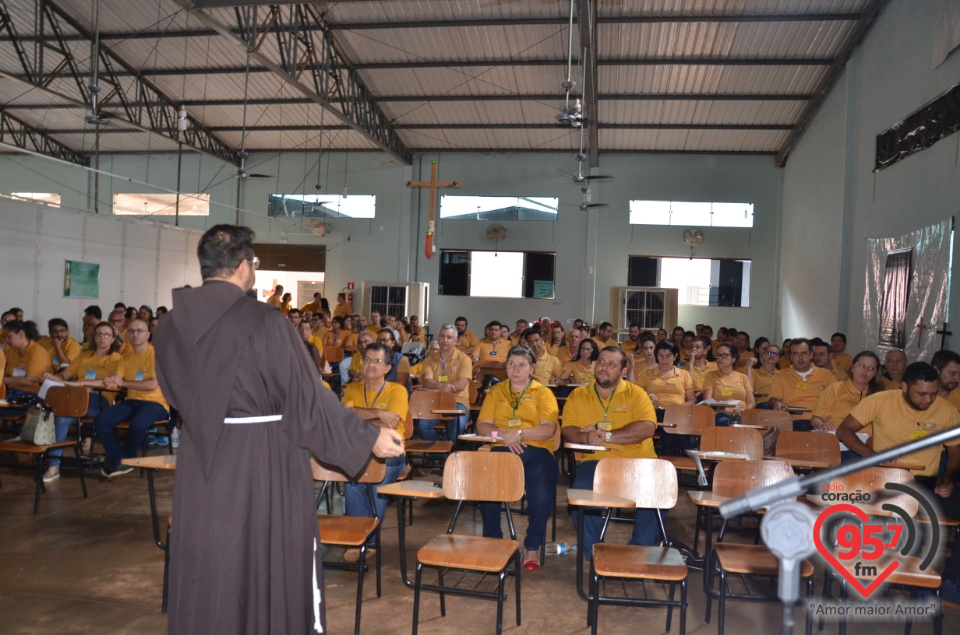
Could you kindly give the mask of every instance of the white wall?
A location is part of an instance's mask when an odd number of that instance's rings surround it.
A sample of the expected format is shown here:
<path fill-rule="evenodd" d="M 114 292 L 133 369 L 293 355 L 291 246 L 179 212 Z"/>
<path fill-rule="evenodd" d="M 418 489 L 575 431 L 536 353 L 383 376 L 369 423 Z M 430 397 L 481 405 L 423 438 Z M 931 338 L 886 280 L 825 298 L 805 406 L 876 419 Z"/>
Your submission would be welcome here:
<path fill-rule="evenodd" d="M 41 331 L 46 333 L 46 321 L 54 317 L 67 319 L 74 337 L 79 335 L 83 308 L 97 303 L 106 315 L 118 301 L 136 305 L 171 305 L 171 289 L 188 284 L 200 284 L 200 278 L 196 250 L 199 233 L 151 223 L 73 210 L 51 208 L 36 204 L 0 199 L 0 303 L 4 308 L 19 306 L 24 309 L 26 319 L 36 321 Z M 65 259 L 100 264 L 99 297 L 91 299 L 63 297 Z"/>
<path fill-rule="evenodd" d="M 939 68 L 931 69 L 934 28 L 934 2 L 890 1 L 825 104 L 787 164 L 784 193 L 784 256 L 782 263 L 784 324 L 791 313 L 791 328 L 798 333 L 828 334 L 834 324 L 846 331 L 852 349 L 861 341 L 867 238 L 901 235 L 950 217 L 960 212 L 960 135 L 954 134 L 925 150 L 874 174 L 876 136 L 956 84 L 960 75 L 960 55 L 955 51 Z M 802 238 L 810 247 L 807 268 L 799 266 L 801 253 L 787 245 Z M 957 316 L 959 293 L 953 288 L 951 314 Z M 807 299 L 807 294 L 822 288 L 820 299 Z M 839 227 L 843 233 L 840 245 L 833 239 Z M 836 292 L 833 288 L 835 272 L 840 271 Z M 837 181 L 843 174 L 842 189 Z M 840 221 L 832 214 L 842 214 Z"/>

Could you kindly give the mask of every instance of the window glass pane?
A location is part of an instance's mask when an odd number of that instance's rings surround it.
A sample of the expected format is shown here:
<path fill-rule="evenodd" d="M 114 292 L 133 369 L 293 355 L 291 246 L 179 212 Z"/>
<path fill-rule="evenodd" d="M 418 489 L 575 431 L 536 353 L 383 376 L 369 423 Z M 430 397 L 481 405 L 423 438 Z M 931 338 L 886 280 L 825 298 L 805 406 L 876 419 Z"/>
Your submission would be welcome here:
<path fill-rule="evenodd" d="M 179 210 L 177 205 L 178 195 L 166 193 L 118 193 L 113 196 L 114 215 L 159 216 L 173 216 L 177 214 L 184 216 L 209 216 L 210 194 L 196 194 L 180 193 L 179 198 Z"/>
<path fill-rule="evenodd" d="M 629 205 L 630 213 L 630 224 L 719 227 L 753 227 L 754 205 L 748 203 L 700 202 L 631 200 Z"/>
<path fill-rule="evenodd" d="M 268 216 L 275 217 L 353 218 L 375 218 L 376 204 L 376 196 L 351 194 L 347 196 L 342 196 L 338 194 L 272 194 L 269 199 Z"/>
<path fill-rule="evenodd" d="M 440 206 L 440 219 L 489 220 L 538 220 L 553 221 L 557 218 L 559 198 L 537 197 L 516 197 L 470 196 L 442 195 Z"/>
<path fill-rule="evenodd" d="M 710 306 L 711 268 L 711 261 L 707 259 L 661 258 L 661 271 L 660 286 L 666 288 L 678 288 L 679 305 Z"/>
<path fill-rule="evenodd" d="M 477 297 L 497 297 L 518 298 L 523 297 L 523 276 L 524 254 L 520 252 L 475 252 L 471 254 L 470 296 Z"/>
<path fill-rule="evenodd" d="M 54 207 L 59 207 L 61 203 L 61 197 L 59 193 L 16 192 L 13 192 L 10 196 L 16 199 L 21 199 L 44 203 L 45 204 Z"/>

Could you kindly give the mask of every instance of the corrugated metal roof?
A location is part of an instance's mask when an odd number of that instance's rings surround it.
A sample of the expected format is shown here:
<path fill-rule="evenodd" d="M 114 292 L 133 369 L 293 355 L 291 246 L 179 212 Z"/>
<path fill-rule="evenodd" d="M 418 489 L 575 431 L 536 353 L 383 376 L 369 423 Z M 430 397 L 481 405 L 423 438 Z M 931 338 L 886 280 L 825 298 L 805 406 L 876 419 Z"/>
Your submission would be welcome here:
<path fill-rule="evenodd" d="M 875 0 L 634 0 L 598 3 L 596 44 L 598 101 L 592 125 L 599 126 L 599 151 L 780 152 L 828 87 L 855 34 L 870 26 Z M 423 149 L 524 150 L 576 150 L 580 132 L 554 125 L 564 103 L 568 30 L 567 0 L 410 0 L 386 1 L 313 3 L 304 9 L 308 31 L 299 35 L 318 44 L 327 36 L 345 58 L 318 76 L 329 81 L 337 111 L 351 99 L 347 66 L 358 69 L 355 77 L 368 89 L 374 106 L 410 153 Z M 115 88 L 104 68 L 99 69 L 104 99 L 116 88 L 135 105 L 145 96 L 154 101 L 153 86 L 174 107 L 180 104 L 230 146 L 240 148 L 244 101 L 248 102 L 246 147 L 274 151 L 316 148 L 322 108 L 304 95 L 314 90 L 312 70 L 303 68 L 297 78 L 279 75 L 263 65 L 262 58 L 278 64 L 282 58 L 276 33 L 266 31 L 251 59 L 251 73 L 245 77 L 246 52 L 238 37 L 237 13 L 230 8 L 188 12 L 175 0 L 99 0 L 102 45 L 119 77 Z M 61 131 L 53 136 L 76 150 L 90 152 L 90 134 L 82 134 L 85 110 L 78 84 L 89 85 L 91 43 L 79 31 L 94 31 L 93 0 L 56 0 L 50 5 L 67 15 L 57 18 L 78 77 L 72 77 L 66 64 L 53 77 L 12 79 L 26 75 L 17 51 L 8 37 L 0 37 L 0 105 L 41 130 Z M 100 151 L 133 152 L 177 147 L 159 128 L 157 134 L 104 132 Z M 6 0 L 12 24 L 32 65 L 35 0 Z M 373 149 L 379 147 L 374 135 L 352 130 L 327 130 L 323 140 L 330 149 Z M 52 41 L 44 49 L 44 76 L 63 61 Z M 113 130 L 124 127 L 116 95 L 103 103 L 102 111 L 114 113 Z M 297 6 L 280 5 L 278 25 L 291 25 Z M 575 98 L 583 95 L 582 69 L 574 64 Z M 575 58 L 580 56 L 579 27 L 574 25 Z M 235 30 L 233 36 L 217 31 L 217 23 Z M 325 125 L 340 123 L 334 115 L 326 114 Z M 259 7 L 258 16 L 264 20 L 271 8 Z M 50 41 L 53 30 L 46 24 L 44 35 Z"/>

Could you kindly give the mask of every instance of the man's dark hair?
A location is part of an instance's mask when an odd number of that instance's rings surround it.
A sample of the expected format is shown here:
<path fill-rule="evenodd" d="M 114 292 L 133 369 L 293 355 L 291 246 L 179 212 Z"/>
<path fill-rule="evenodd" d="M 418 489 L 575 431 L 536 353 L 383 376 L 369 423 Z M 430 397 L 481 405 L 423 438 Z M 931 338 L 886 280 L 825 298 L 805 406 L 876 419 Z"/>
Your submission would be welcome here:
<path fill-rule="evenodd" d="M 738 333 L 737 329 L 733 327 L 727 327 L 726 331 L 727 337 L 731 339 L 735 337 Z"/>
<path fill-rule="evenodd" d="M 367 345 L 364 349 L 363 355 L 365 356 L 369 353 L 374 352 L 382 352 L 387 365 L 391 367 L 393 366 L 394 351 L 389 347 L 376 341 Z"/>
<path fill-rule="evenodd" d="M 90 305 L 84 309 L 84 314 L 94 317 L 98 320 L 102 320 L 102 312 L 101 308 L 97 305 Z"/>
<path fill-rule="evenodd" d="M 821 337 L 815 337 L 809 340 L 811 348 L 818 346 L 829 346 L 829 343 L 825 342 Z"/>
<path fill-rule="evenodd" d="M 827 348 L 828 352 L 832 350 L 829 343 L 823 341 L 818 339 L 812 342 L 811 349 L 816 348 Z"/>
<path fill-rule="evenodd" d="M 914 362 L 907 366 L 901 380 L 909 386 L 914 386 L 918 381 L 929 382 L 934 382 L 939 381 L 939 372 L 934 366 L 925 362 Z"/>
<path fill-rule="evenodd" d="M 791 352 L 794 347 L 801 345 L 806 344 L 811 353 L 813 348 L 813 342 L 806 338 L 793 338 L 791 341 Z"/>
<path fill-rule="evenodd" d="M 502 326 L 500 322 L 496 320 L 492 320 L 494 321 L 491 321 L 486 325 L 484 330 L 488 329 L 492 327 L 497 327 L 498 329 Z"/>
<path fill-rule="evenodd" d="M 390 337 L 392 341 L 396 342 L 396 337 L 393 330 L 388 328 L 380 328 L 377 335 L 387 333 Z"/>
<path fill-rule="evenodd" d="M 48 321 L 48 332 L 52 330 L 54 327 L 58 327 L 69 328 L 67 322 L 62 318 L 53 318 Z"/>
<path fill-rule="evenodd" d="M 467 325 L 468 323 L 468 321 L 466 317 L 462 316 L 458 316 L 454 321 L 454 323 L 461 321 L 464 321 Z"/>
<path fill-rule="evenodd" d="M 639 329 L 642 328 L 640 323 L 638 322 L 633 322 L 629 324 L 629 328 L 633 328 L 635 327 Z"/>
<path fill-rule="evenodd" d="M 845 345 L 847 343 L 847 339 L 844 333 L 836 332 L 831 336 L 831 340 L 835 337 L 840 337 L 843 341 Z"/>
<path fill-rule="evenodd" d="M 301 315 L 301 311 L 299 309 L 295 308 L 291 308 L 288 312 L 287 316 L 289 317 L 292 313 L 293 314 Z"/>
<path fill-rule="evenodd" d="M 605 321 L 601 323 L 598 329 L 599 332 L 599 330 L 603 330 L 607 328 L 612 328 L 613 325 L 610 323 Z"/>
<path fill-rule="evenodd" d="M 937 371 L 938 373 L 951 363 L 955 363 L 960 364 L 960 354 L 947 350 L 938 350 L 933 356 L 930 363 Z"/>
<path fill-rule="evenodd" d="M 204 233 L 199 242 L 197 249 L 197 253 L 200 264 L 201 275 L 204 280 L 211 278 L 225 278 L 230 276 L 244 260 L 254 258 L 253 241 L 256 235 L 249 227 L 221 224 L 212 227 Z"/>
<path fill-rule="evenodd" d="M 335 316 L 332 318 L 332 322 L 336 322 L 338 324 L 343 328 L 345 323 L 343 317 L 339 316 Z"/>
<path fill-rule="evenodd" d="M 520 336 L 521 341 L 526 341 L 529 335 L 536 334 L 542 336 L 542 330 L 539 324 L 537 326 L 531 327 L 524 330 Z"/>
<path fill-rule="evenodd" d="M 126 310 L 126 306 L 124 302 L 119 302 L 115 303 L 114 309 L 121 309 L 125 311 Z"/>

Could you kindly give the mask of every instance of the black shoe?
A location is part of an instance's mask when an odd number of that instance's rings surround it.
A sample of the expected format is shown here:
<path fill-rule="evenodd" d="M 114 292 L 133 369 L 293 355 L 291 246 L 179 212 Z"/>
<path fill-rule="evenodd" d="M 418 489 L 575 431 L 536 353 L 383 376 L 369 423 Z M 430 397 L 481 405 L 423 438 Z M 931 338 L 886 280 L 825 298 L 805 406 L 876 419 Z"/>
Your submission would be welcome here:
<path fill-rule="evenodd" d="M 112 479 L 132 472 L 134 468 L 130 466 L 120 464 L 112 468 L 106 466 L 101 470 L 101 474 L 108 479 Z"/>

